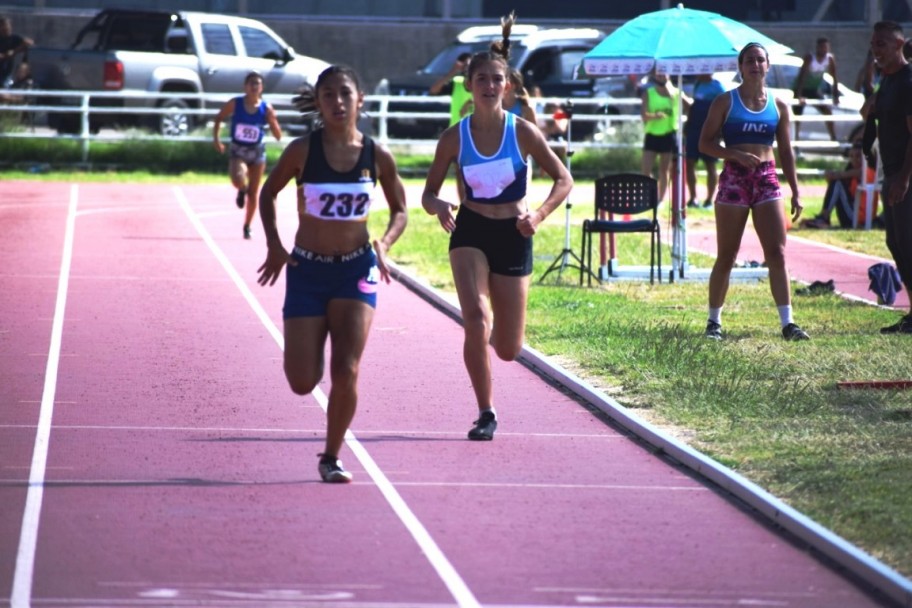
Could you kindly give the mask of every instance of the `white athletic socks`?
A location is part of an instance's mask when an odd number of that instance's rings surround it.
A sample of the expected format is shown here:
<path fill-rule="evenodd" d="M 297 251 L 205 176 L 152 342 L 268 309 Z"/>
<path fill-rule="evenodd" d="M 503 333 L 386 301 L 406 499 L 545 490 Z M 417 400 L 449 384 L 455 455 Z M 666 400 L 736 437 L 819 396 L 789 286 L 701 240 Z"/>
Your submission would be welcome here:
<path fill-rule="evenodd" d="M 792 309 L 791 305 L 786 305 L 784 306 L 778 306 L 777 308 L 780 319 L 781 326 L 784 327 L 793 322 Z M 722 307 L 716 308 L 710 307 L 708 310 L 708 320 L 717 323 L 721 325 L 721 319 Z"/>
<path fill-rule="evenodd" d="M 709 313 L 708 320 L 717 323 L 721 325 L 721 317 L 722 307 L 715 308 L 709 307 Z"/>
<path fill-rule="evenodd" d="M 784 306 L 778 306 L 777 308 L 780 318 L 781 326 L 784 327 L 793 322 L 792 311 L 791 305 L 786 305 Z"/>

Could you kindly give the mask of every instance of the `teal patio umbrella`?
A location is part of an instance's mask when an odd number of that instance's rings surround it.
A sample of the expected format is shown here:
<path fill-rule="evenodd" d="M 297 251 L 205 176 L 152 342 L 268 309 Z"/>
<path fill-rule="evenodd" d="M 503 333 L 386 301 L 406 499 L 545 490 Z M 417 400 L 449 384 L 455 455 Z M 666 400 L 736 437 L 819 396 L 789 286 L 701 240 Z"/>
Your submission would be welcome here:
<path fill-rule="evenodd" d="M 736 70 L 738 53 L 748 42 L 759 42 L 773 55 L 790 54 L 793 50 L 776 42 L 751 27 L 716 13 L 685 8 L 680 4 L 674 8 L 644 14 L 629 21 L 610 34 L 583 57 L 583 67 L 588 76 L 606 76 L 624 74 L 647 74 L 654 66 L 657 72 L 672 75 L 691 75 Z"/>
<path fill-rule="evenodd" d="M 757 42 L 763 45 L 771 55 L 781 55 L 793 52 L 790 48 L 778 43 L 749 26 L 716 13 L 685 8 L 680 3 L 677 7 L 644 14 L 629 21 L 611 33 L 583 57 L 582 66 L 586 75 L 595 77 L 632 74 L 643 75 L 655 68 L 657 72 L 677 77 L 680 90 L 680 76 L 737 70 L 737 58 L 741 49 L 749 42 Z M 674 265 L 681 277 L 687 265 L 686 252 L 686 234 L 680 202 L 683 198 L 682 173 L 682 156 L 678 154 L 677 164 L 678 176 L 675 184 L 677 199 L 675 213 L 673 251 Z M 682 112 L 679 106 L 678 149 L 682 146 Z"/>

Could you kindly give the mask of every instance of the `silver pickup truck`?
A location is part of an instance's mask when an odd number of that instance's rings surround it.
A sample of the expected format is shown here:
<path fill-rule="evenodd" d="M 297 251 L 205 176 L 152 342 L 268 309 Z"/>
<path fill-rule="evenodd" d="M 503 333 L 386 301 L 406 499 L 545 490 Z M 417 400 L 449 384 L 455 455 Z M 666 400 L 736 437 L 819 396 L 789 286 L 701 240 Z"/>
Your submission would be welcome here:
<path fill-rule="evenodd" d="M 215 109 L 231 96 L 243 94 L 243 77 L 254 69 L 264 76 L 264 95 L 294 93 L 304 81 L 314 82 L 327 63 L 315 58 L 299 55 L 273 31 L 261 22 L 246 18 L 194 12 L 170 12 L 109 9 L 99 13 L 79 32 L 73 45 L 65 50 L 34 47 L 29 50 L 29 59 L 36 88 L 47 90 L 111 91 L 122 95 L 91 97 L 90 129 L 94 132 L 107 125 L 140 125 L 171 136 L 184 134 L 203 118 L 188 109 Z M 79 114 L 48 112 L 49 125 L 63 133 L 80 131 Z M 78 105 L 78 98 L 65 97 L 44 101 L 50 105 Z M 136 108 L 136 112 L 96 112 L 95 107 Z M 141 108 L 162 108 L 170 111 L 159 113 L 142 112 Z M 215 99 L 202 99 L 200 93 L 215 94 Z M 277 110 L 291 108 L 287 105 L 275 104 Z"/>

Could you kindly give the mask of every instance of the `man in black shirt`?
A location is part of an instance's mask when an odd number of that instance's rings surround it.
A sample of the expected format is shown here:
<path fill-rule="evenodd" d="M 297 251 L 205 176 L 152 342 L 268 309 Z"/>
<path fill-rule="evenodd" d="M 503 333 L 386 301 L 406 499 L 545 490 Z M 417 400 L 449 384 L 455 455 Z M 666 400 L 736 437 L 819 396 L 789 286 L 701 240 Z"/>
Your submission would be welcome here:
<path fill-rule="evenodd" d="M 31 39 L 12 33 L 12 23 L 9 17 L 0 17 L 0 88 L 5 87 L 13 72 L 15 55 L 19 53 L 26 53 L 27 49 L 34 44 Z"/>
<path fill-rule="evenodd" d="M 877 135 L 884 176 L 882 191 L 887 245 L 893 256 L 900 277 L 908 292 L 912 287 L 912 189 L 909 182 L 912 177 L 912 68 L 902 53 L 905 40 L 901 26 L 896 22 L 883 21 L 875 24 L 871 42 L 871 49 L 875 62 L 882 72 L 882 77 L 873 106 L 873 116 L 877 124 Z M 912 310 L 897 323 L 881 329 L 881 333 L 897 333 L 912 334 Z"/>

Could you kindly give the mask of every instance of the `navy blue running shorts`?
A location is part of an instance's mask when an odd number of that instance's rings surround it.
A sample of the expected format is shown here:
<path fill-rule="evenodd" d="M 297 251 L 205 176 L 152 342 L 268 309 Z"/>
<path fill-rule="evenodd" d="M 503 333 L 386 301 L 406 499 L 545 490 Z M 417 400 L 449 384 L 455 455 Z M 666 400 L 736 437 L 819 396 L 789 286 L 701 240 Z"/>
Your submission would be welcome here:
<path fill-rule="evenodd" d="M 297 261 L 297 266 L 286 265 L 286 291 L 283 309 L 283 318 L 326 316 L 328 302 L 335 299 L 356 299 L 376 308 L 379 273 L 374 252 L 369 243 L 354 251 L 341 255 L 323 255 L 295 247 L 290 255 Z"/>

